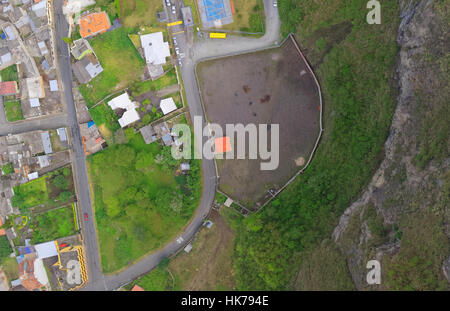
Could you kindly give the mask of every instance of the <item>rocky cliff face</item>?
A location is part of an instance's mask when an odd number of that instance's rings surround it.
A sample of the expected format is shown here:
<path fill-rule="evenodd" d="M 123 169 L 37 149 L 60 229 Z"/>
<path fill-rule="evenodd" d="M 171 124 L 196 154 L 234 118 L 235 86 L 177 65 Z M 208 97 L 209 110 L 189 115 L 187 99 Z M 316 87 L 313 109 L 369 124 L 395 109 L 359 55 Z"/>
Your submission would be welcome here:
<path fill-rule="evenodd" d="M 399 91 L 398 104 L 393 118 L 389 137 L 385 144 L 385 158 L 364 194 L 346 210 L 333 234 L 333 239 L 344 255 L 356 289 L 450 289 L 450 250 L 449 246 L 450 228 L 450 216 L 448 208 L 450 204 L 449 111 L 448 101 L 450 93 L 449 79 L 450 41 L 449 17 L 450 5 L 449 1 L 429 0 L 399 0 L 401 22 L 398 33 L 399 57 L 397 64 L 397 76 Z M 366 262 L 376 258 L 382 263 L 382 284 L 378 286 L 368 286 L 366 280 Z"/>

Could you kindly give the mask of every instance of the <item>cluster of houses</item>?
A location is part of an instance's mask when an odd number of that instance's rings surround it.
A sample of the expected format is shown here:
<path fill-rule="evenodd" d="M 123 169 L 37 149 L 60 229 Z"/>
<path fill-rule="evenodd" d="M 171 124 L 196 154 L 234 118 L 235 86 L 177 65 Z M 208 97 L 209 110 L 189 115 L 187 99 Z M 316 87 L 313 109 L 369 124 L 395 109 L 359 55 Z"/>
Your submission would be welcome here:
<path fill-rule="evenodd" d="M 18 77 L 16 81 L 0 81 L 0 95 L 10 100 L 20 100 L 24 118 L 36 117 L 53 113 L 61 112 L 63 108 L 61 104 L 60 95 L 55 66 L 55 46 L 53 30 L 50 24 L 52 16 L 50 8 L 51 4 L 50 0 L 2 0 L 0 4 L 0 70 L 13 66 L 17 66 Z"/>
<path fill-rule="evenodd" d="M 84 261 L 84 255 L 79 236 L 74 236 L 52 241 L 31 245 L 29 240 L 25 240 L 25 246 L 16 247 L 18 254 L 16 258 L 18 265 L 18 278 L 11 281 L 11 291 L 20 291 L 58 290 L 72 290 L 81 287 L 87 280 L 87 273 Z M 80 263 L 80 282 L 71 282 L 67 276 L 67 271 L 70 261 L 75 261 Z"/>
<path fill-rule="evenodd" d="M 71 52 L 76 61 L 72 66 L 73 72 L 79 83 L 84 84 L 89 82 L 103 71 L 103 68 L 89 43 L 87 39 L 99 34 L 103 33 L 111 29 L 111 23 L 107 13 L 105 12 L 92 12 L 86 11 L 75 22 L 78 24 L 81 38 L 73 42 Z"/>
<path fill-rule="evenodd" d="M 74 22 L 79 28 L 81 38 L 73 42 L 71 46 L 71 53 L 75 60 L 72 66 L 73 73 L 79 83 L 84 84 L 88 83 L 104 71 L 104 70 L 96 55 L 94 50 L 89 43 L 88 39 L 96 35 L 103 33 L 112 29 L 110 20 L 106 12 L 94 12 L 86 11 Z M 146 69 L 150 73 L 150 77 L 154 80 L 160 77 L 164 74 L 164 70 L 163 66 L 167 63 L 167 57 L 170 57 L 170 52 L 169 43 L 164 41 L 162 32 L 146 34 L 140 36 L 141 46 L 140 52 L 146 61 Z M 119 123 L 122 128 L 132 125 L 139 121 L 142 115 L 137 110 L 140 104 L 132 100 L 127 92 L 126 92 L 108 101 L 107 105 L 120 116 Z M 97 152 L 105 147 L 105 142 L 94 123 L 90 122 L 81 126 L 82 137 L 85 148 L 86 154 L 91 154 Z M 172 97 L 160 100 L 159 106 L 164 116 L 178 109 Z"/>
<path fill-rule="evenodd" d="M 46 131 L 34 131 L 0 137 L 0 166 L 1 170 L 0 183 L 0 219 L 6 217 L 11 214 L 20 214 L 19 210 L 11 205 L 11 199 L 14 195 L 13 187 L 28 182 L 41 176 L 48 172 L 60 167 L 64 166 L 70 163 L 70 153 L 68 150 L 69 145 L 67 135 L 66 128 L 60 128 L 56 130 Z M 7 229 L 6 233 L 10 239 L 16 238 L 15 230 Z M 12 171 L 8 172 L 4 171 L 8 165 Z"/>
<path fill-rule="evenodd" d="M 74 41 L 71 52 L 76 61 L 72 64 L 72 68 L 73 72 L 79 83 L 84 84 L 89 82 L 103 71 L 103 68 L 89 43 L 86 39 L 82 38 Z"/>

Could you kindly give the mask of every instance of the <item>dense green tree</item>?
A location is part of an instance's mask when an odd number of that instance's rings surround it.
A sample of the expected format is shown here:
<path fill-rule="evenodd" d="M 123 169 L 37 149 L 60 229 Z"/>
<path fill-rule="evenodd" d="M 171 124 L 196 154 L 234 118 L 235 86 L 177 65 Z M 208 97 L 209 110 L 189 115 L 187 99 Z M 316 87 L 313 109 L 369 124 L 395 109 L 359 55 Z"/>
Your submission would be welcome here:
<path fill-rule="evenodd" d="M 69 185 L 69 181 L 67 179 L 64 175 L 58 175 L 52 179 L 52 182 L 54 186 L 60 189 L 68 189 Z"/>

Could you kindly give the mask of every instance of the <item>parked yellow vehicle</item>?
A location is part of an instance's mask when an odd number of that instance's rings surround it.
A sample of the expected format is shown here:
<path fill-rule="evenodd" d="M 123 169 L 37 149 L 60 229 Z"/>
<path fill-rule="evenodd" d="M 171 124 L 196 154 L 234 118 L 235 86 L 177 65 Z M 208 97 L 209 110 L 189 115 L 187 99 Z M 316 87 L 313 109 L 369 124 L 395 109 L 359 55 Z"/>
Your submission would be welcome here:
<path fill-rule="evenodd" d="M 226 33 L 210 33 L 210 38 L 216 38 L 225 39 L 226 37 Z"/>

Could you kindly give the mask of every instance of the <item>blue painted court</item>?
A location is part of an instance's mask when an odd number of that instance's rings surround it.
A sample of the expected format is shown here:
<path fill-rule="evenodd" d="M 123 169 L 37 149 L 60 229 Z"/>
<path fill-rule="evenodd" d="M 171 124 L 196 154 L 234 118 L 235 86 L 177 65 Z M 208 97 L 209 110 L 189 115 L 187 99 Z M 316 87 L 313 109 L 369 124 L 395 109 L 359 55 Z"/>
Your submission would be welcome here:
<path fill-rule="evenodd" d="M 205 8 L 206 17 L 208 22 L 224 18 L 228 15 L 227 14 L 223 0 L 203 0 L 203 1 Z"/>

